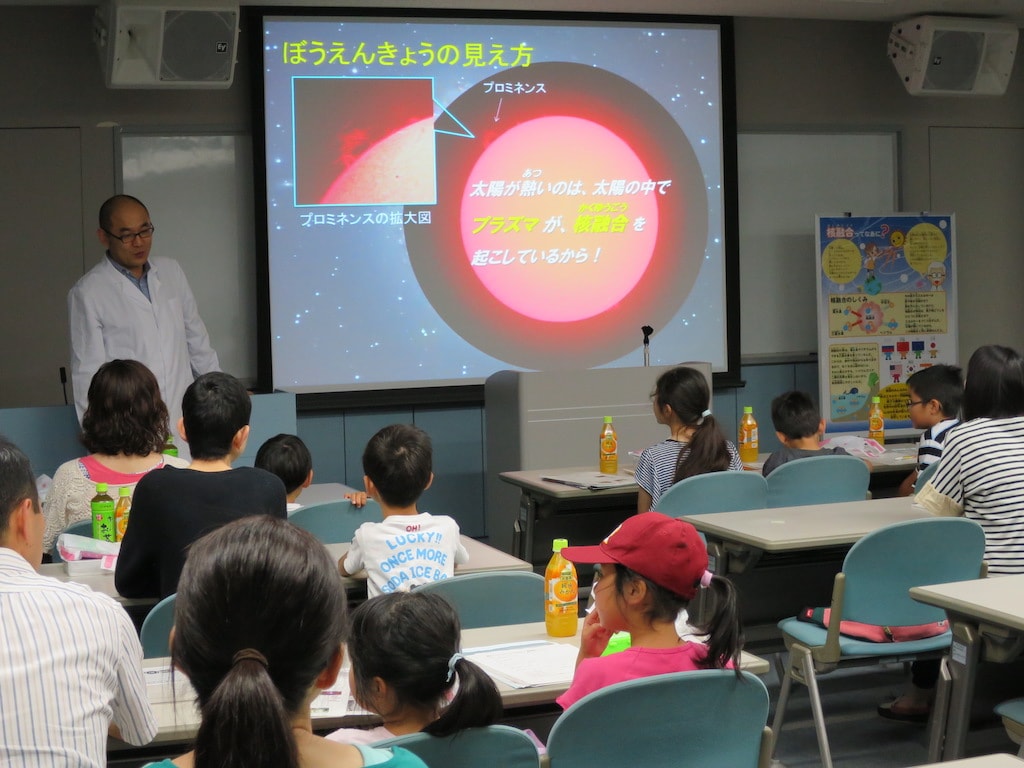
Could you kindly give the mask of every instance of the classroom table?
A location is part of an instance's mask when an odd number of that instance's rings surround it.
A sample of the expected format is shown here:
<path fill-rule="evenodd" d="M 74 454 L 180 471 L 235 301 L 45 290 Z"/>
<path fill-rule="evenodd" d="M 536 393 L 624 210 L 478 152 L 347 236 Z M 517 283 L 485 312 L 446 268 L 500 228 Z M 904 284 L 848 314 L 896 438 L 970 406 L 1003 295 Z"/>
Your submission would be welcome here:
<path fill-rule="evenodd" d="M 933 731 L 946 737 L 933 739 L 930 745 L 929 760 L 958 759 L 963 753 L 969 723 L 978 663 L 982 661 L 1005 663 L 1016 659 L 1024 650 L 1024 575 L 1012 575 L 911 588 L 910 595 L 915 600 L 944 609 L 949 617 L 953 636 L 948 661 L 951 678 L 948 702 L 937 702 L 936 711 L 940 715 L 945 712 L 945 722 L 933 723 Z"/>
<path fill-rule="evenodd" d="M 178 745 L 183 750 L 199 725 L 199 714 L 193 702 L 193 694 L 186 678 L 178 673 L 174 689 L 169 683 L 147 683 L 147 692 L 158 722 L 158 732 L 153 745 L 164 745 L 165 750 L 174 753 L 169 745 Z M 544 640 L 578 647 L 578 635 L 561 638 L 547 637 L 543 622 L 463 630 L 462 636 L 462 650 L 512 643 Z M 514 688 L 499 680 L 495 680 L 502 699 L 506 719 L 515 720 L 516 711 L 546 707 L 557 713 L 555 699 L 568 688 L 572 672 L 569 668 L 565 680 L 555 684 L 523 688 Z M 359 727 L 379 723 L 379 718 L 375 715 L 363 712 L 351 699 L 345 707 L 351 714 L 313 715 L 313 726 L 316 731 L 323 732 L 342 727 Z M 757 675 L 767 674 L 770 667 L 768 660 L 743 651 L 740 667 Z M 170 668 L 169 658 L 146 659 L 143 663 L 148 678 L 166 677 L 163 673 Z M 117 744 L 118 751 L 129 749 L 128 745 Z M 341 673 L 347 678 L 347 662 Z"/>
<path fill-rule="evenodd" d="M 970 758 L 954 760 L 948 762 L 921 764 L 918 768 L 963 768 L 1024 768 L 1024 760 L 1010 754 L 1000 753 Z"/>
<path fill-rule="evenodd" d="M 830 603 L 834 580 L 850 547 L 867 533 L 893 523 L 930 516 L 927 510 L 914 506 L 911 497 L 903 497 L 694 515 L 681 517 L 705 535 L 708 543 L 709 568 L 733 581 L 739 595 L 740 611 L 748 644 L 760 651 L 781 650 L 781 634 L 776 626 L 779 620 L 796 615 L 805 606 L 826 606 Z M 703 615 L 700 603 L 697 615 Z"/>
<path fill-rule="evenodd" d="M 532 570 L 531 564 L 496 549 L 465 535 L 461 535 L 461 540 L 469 555 L 469 562 L 455 567 L 456 575 L 462 574 L 509 570 Z M 98 571 L 85 574 L 69 575 L 64 564 L 45 564 L 39 568 L 41 574 L 54 577 L 59 580 L 84 584 L 95 591 L 108 595 L 126 607 L 152 606 L 157 602 L 157 598 L 125 598 L 116 591 L 114 584 L 114 575 L 112 571 Z M 347 589 L 353 590 L 365 589 L 365 572 L 342 578 Z M 324 545 L 333 559 L 339 559 L 348 551 L 349 543 Z"/>

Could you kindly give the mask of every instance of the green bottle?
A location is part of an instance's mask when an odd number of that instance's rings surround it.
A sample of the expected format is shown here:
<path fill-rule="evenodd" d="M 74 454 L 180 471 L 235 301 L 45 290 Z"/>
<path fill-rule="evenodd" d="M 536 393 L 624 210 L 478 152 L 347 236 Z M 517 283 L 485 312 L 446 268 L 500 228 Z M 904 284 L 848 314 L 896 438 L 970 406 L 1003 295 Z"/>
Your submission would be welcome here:
<path fill-rule="evenodd" d="M 168 434 L 165 445 L 162 451 L 163 454 L 175 457 L 178 457 L 178 449 L 173 440 L 172 435 Z"/>
<path fill-rule="evenodd" d="M 90 504 L 92 524 L 92 535 L 94 539 L 113 542 L 116 540 L 115 521 L 115 501 L 108 493 L 108 483 L 96 483 L 96 495 L 91 499 Z"/>

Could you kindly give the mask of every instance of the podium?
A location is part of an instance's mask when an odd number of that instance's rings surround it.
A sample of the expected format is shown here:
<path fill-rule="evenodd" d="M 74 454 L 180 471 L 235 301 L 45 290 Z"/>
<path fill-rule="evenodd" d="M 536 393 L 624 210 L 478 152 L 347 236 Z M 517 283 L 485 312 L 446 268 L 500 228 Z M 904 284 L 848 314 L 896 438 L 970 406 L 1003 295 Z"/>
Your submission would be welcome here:
<path fill-rule="evenodd" d="M 676 365 L 560 371 L 498 371 L 485 382 L 486 522 L 490 545 L 541 566 L 550 554 L 549 532 L 557 530 L 557 536 L 569 538 L 571 544 L 593 544 L 636 509 L 635 495 L 623 498 L 609 508 L 607 496 L 599 502 L 600 494 L 542 505 L 528 505 L 522 509 L 520 489 L 500 479 L 500 472 L 568 467 L 598 467 L 598 439 L 604 416 L 612 416 L 617 433 L 620 472 L 631 470 L 635 462 L 628 454 L 665 439 L 669 430 L 654 419 L 650 395 L 659 376 Z M 679 363 L 702 371 L 712 386 L 710 363 Z M 523 515 L 542 517 L 542 525 L 526 525 Z M 584 521 L 591 513 L 603 515 L 605 519 Z M 583 539 L 572 535 L 582 527 L 587 529 Z M 522 539 L 525 530 L 531 530 L 531 541 Z"/>

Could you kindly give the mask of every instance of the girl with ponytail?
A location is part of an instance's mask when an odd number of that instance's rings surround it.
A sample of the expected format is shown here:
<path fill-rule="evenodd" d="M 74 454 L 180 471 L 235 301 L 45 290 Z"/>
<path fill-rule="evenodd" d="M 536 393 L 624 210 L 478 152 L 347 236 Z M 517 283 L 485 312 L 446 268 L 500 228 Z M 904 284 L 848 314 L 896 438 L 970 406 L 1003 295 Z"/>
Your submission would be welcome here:
<path fill-rule="evenodd" d="M 640 487 L 638 497 L 638 513 L 656 509 L 658 500 L 674 483 L 689 477 L 709 472 L 744 469 L 738 453 L 733 443 L 725 439 L 710 409 L 711 393 L 705 376 L 695 369 L 681 366 L 664 372 L 658 379 L 652 397 L 654 415 L 658 423 L 670 428 L 670 438 L 643 450 L 634 473 Z"/>
<path fill-rule="evenodd" d="M 190 550 L 178 587 L 171 643 L 173 665 L 187 676 L 196 692 L 201 718 L 193 752 L 154 766 L 186 768 L 358 768 L 371 765 L 392 768 L 426 768 L 420 759 L 402 749 L 384 750 L 333 743 L 313 734 L 310 711 L 311 700 L 335 682 L 344 658 L 342 643 L 346 622 L 346 598 L 340 574 L 324 547 L 310 534 L 282 520 L 263 515 L 237 520 L 200 539 Z"/>
<path fill-rule="evenodd" d="M 370 730 L 342 729 L 327 737 L 353 743 L 368 743 L 420 731 L 436 736 L 447 736 L 465 728 L 490 725 L 500 718 L 503 711 L 500 696 L 491 678 L 459 652 L 461 631 L 458 617 L 453 607 L 440 595 L 415 591 L 409 592 L 392 592 L 370 599 L 353 612 L 347 642 L 351 663 L 350 677 L 353 694 L 362 706 L 381 715 L 384 725 Z"/>

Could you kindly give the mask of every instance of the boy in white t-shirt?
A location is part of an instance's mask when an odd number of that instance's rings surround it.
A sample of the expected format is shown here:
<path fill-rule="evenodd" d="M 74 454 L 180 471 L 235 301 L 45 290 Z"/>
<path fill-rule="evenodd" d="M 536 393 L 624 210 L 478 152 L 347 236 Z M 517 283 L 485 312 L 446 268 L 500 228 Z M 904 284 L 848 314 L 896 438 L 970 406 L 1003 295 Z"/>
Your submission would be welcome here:
<path fill-rule="evenodd" d="M 363 454 L 364 484 L 367 495 L 381 505 L 384 522 L 366 522 L 357 529 L 348 553 L 338 562 L 342 575 L 351 575 L 365 568 L 368 576 L 368 594 L 370 598 L 385 593 L 408 590 L 418 585 L 451 577 L 455 566 L 468 561 L 468 553 L 461 542 L 458 524 L 449 516 L 435 516 L 417 511 L 417 500 L 433 481 L 431 441 L 428 435 L 416 426 L 396 424 L 383 428 L 370 439 Z"/>

